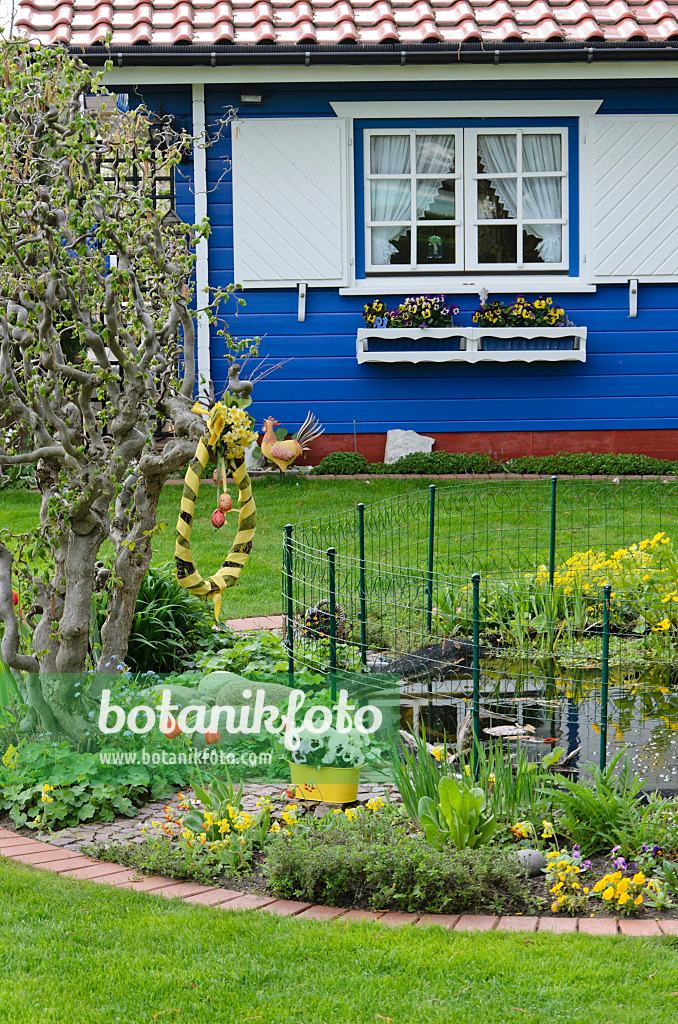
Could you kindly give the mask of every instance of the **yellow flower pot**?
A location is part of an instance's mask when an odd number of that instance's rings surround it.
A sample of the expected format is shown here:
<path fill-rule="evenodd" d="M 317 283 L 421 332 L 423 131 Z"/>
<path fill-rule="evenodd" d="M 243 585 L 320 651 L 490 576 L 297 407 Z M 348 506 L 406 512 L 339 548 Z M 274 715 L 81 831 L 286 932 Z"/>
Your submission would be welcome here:
<path fill-rule="evenodd" d="M 295 799 L 307 801 L 317 801 L 333 804 L 350 803 L 356 801 L 361 767 L 353 768 L 321 767 L 310 766 L 288 762 Z"/>

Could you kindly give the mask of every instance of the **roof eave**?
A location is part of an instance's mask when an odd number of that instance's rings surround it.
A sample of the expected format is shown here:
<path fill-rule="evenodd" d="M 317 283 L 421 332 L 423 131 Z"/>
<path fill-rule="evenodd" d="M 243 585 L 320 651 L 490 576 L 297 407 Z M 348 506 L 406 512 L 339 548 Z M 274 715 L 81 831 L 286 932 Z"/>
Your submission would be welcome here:
<path fill-rule="evenodd" d="M 215 66 L 273 64 L 285 65 L 354 64 L 393 65 L 465 63 L 486 64 L 512 63 L 575 62 L 652 60 L 663 61 L 678 58 L 678 40 L 654 43 L 643 40 L 611 43 L 606 41 L 526 43 L 522 41 L 494 43 L 468 42 L 460 44 L 429 43 L 415 44 L 382 44 L 370 46 L 305 44 L 291 45 L 266 44 L 253 46 L 223 45 L 208 46 L 188 45 L 163 46 L 151 45 L 121 46 L 71 46 L 69 51 L 93 64 L 103 63 L 110 58 L 116 66 L 152 64 L 161 65 L 171 59 L 172 64 Z"/>

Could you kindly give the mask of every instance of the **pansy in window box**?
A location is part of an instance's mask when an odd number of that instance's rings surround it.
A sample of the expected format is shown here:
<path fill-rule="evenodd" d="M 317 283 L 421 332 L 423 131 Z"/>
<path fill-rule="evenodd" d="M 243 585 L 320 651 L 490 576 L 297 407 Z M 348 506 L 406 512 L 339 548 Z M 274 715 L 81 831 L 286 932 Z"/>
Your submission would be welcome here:
<path fill-rule="evenodd" d="M 530 302 L 523 296 L 517 296 L 513 303 L 507 304 L 497 300 L 481 302 L 480 308 L 473 315 L 475 348 L 479 359 L 524 359 L 531 361 L 538 359 L 568 359 L 584 361 L 587 329 L 577 327 L 571 323 L 564 309 L 556 304 L 550 296 L 542 297 Z"/>
<path fill-rule="evenodd" d="M 389 309 L 381 299 L 377 298 L 369 305 L 364 306 L 363 320 L 366 326 L 358 331 L 357 344 L 357 357 L 359 362 L 440 361 L 457 358 L 463 358 L 471 331 L 453 325 L 453 316 L 459 313 L 459 309 L 447 303 L 444 295 L 431 295 L 409 296 L 395 308 Z"/>

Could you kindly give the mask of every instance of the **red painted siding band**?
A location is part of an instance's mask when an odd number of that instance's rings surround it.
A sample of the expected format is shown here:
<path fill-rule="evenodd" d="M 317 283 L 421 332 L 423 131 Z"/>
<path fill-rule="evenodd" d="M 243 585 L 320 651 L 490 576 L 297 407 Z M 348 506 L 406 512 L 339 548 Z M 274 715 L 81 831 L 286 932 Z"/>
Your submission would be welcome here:
<path fill-rule="evenodd" d="M 678 459 L 678 429 L 660 430 L 540 431 L 500 432 L 432 432 L 427 435 L 435 438 L 434 450 L 452 452 L 470 452 L 490 453 L 500 461 L 515 457 L 552 455 L 559 452 L 632 453 L 667 459 Z M 317 465 L 324 456 L 335 451 L 354 451 L 354 434 L 324 434 L 314 442 L 301 464 Z M 386 433 L 358 433 L 357 438 L 358 452 L 366 457 L 369 462 L 382 462 L 384 457 Z"/>

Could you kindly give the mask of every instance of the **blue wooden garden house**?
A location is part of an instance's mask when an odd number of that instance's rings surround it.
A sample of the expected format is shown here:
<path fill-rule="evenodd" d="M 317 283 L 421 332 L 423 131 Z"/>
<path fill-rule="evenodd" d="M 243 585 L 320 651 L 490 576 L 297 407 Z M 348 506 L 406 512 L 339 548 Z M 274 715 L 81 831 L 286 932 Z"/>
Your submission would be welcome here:
<path fill-rule="evenodd" d="M 520 454 L 574 451 L 637 451 L 676 458 L 678 448 L 678 3 L 614 0 L 124 0 L 24 0 L 17 30 L 43 43 L 61 42 L 95 66 L 110 57 L 109 87 L 125 99 L 171 115 L 194 136 L 207 132 L 215 141 L 207 148 L 197 147 L 176 178 L 177 211 L 185 220 L 209 215 L 213 233 L 198 251 L 197 289 L 239 281 L 248 305 L 230 325 L 237 336 L 263 336 L 262 351 L 284 366 L 257 386 L 253 409 L 258 421 L 270 413 L 294 431 L 311 408 L 327 428 L 313 455 L 357 446 L 370 460 L 383 458 L 385 431 L 395 426 L 435 435 L 439 449 Z M 497 299 L 548 297 L 566 311 L 569 334 L 492 336 L 474 326 L 473 315 L 484 292 Z M 460 310 L 453 329 L 424 337 L 363 329 L 362 308 L 378 295 L 389 305 L 422 293 L 443 294 Z M 199 372 L 223 390 L 227 368 L 220 341 L 198 313 Z M 218 129 L 232 109 L 238 115 Z"/>

